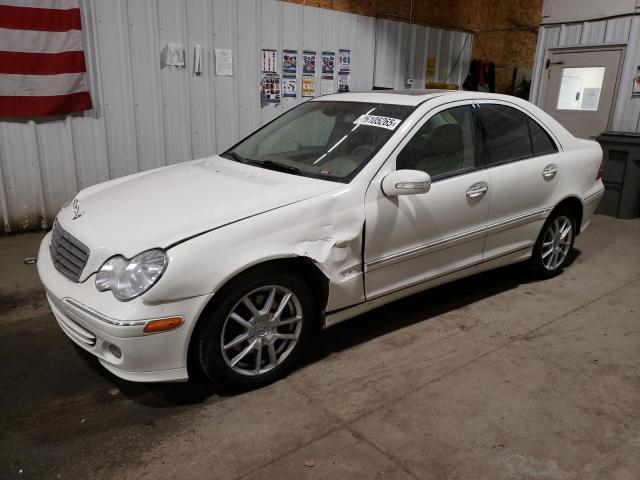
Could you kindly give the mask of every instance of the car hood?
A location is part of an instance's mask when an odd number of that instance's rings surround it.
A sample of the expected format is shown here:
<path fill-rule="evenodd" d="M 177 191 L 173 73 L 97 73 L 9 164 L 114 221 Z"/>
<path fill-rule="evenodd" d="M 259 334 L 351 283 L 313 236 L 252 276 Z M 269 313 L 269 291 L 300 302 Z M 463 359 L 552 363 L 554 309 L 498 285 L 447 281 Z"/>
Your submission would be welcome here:
<path fill-rule="evenodd" d="M 141 173 L 101 184 L 84 190 L 58 214 L 57 220 L 64 229 L 91 249 L 91 263 L 101 263 L 112 255 L 119 254 L 130 257 L 150 248 L 164 248 L 198 234 L 339 188 L 339 183 L 309 178 L 243 164 L 216 156 Z"/>

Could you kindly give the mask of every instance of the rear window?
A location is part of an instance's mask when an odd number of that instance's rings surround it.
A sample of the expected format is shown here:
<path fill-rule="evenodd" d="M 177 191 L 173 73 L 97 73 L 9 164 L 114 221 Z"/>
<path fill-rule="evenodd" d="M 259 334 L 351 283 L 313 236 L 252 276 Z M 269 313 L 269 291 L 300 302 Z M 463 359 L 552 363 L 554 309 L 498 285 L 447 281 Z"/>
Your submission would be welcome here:
<path fill-rule="evenodd" d="M 557 147 L 551 138 L 543 128 L 529 116 L 521 111 L 508 106 L 491 104 L 480 104 L 480 113 L 486 137 L 485 152 L 485 164 L 490 165 L 500 164 L 525 158 L 557 152 Z"/>
<path fill-rule="evenodd" d="M 529 124 L 533 147 L 534 155 L 544 155 L 557 152 L 558 150 L 554 142 L 546 131 L 536 122 L 532 119 L 529 119 Z"/>
<path fill-rule="evenodd" d="M 480 104 L 480 110 L 486 137 L 486 143 L 485 147 L 486 155 L 485 162 L 490 165 L 503 163 L 533 156 L 533 152 L 531 138 L 529 133 L 528 116 L 516 109 L 502 105 Z"/>

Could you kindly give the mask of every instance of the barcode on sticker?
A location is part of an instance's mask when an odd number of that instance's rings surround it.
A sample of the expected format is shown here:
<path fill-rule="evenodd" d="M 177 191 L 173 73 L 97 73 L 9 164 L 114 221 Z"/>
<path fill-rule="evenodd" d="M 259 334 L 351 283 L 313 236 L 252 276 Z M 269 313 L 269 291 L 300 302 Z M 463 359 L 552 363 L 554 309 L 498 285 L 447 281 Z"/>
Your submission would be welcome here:
<path fill-rule="evenodd" d="M 395 129 L 402 120 L 388 117 L 372 115 L 362 115 L 352 123 L 359 125 L 366 125 L 379 127 L 391 130 Z"/>

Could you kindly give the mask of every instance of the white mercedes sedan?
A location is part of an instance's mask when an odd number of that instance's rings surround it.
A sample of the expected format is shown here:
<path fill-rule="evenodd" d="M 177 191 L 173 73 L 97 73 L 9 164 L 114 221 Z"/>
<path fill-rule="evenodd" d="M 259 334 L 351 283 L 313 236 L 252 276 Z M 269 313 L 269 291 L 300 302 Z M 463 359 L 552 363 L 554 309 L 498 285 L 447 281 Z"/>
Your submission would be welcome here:
<path fill-rule="evenodd" d="M 285 375 L 298 361 L 317 331 L 379 306 L 442 283 L 515 262 L 528 261 L 534 275 L 545 278 L 558 274 L 566 264 L 576 236 L 587 227 L 602 195 L 602 150 L 597 142 L 576 138 L 541 109 L 514 97 L 472 92 L 414 91 L 325 95 L 293 108 L 219 155 L 123 177 L 87 188 L 59 212 L 52 231 L 42 240 L 37 267 L 59 327 L 77 344 L 99 358 L 103 366 L 123 379 L 142 382 L 183 381 L 197 374 L 227 389 L 239 390 L 261 386 Z"/>

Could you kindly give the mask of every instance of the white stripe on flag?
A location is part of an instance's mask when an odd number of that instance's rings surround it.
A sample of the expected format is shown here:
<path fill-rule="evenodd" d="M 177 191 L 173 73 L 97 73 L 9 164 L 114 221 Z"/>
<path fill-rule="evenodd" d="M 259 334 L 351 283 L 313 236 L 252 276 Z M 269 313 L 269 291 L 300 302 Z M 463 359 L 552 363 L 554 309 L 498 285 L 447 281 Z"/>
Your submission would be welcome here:
<path fill-rule="evenodd" d="M 0 28 L 0 50 L 4 51 L 13 52 L 44 53 L 58 53 L 68 51 L 82 51 L 82 31 L 78 30 L 72 30 L 65 32 L 56 32 L 40 31 L 20 30 Z"/>
<path fill-rule="evenodd" d="M 66 73 L 68 74 L 48 75 L 30 75 L 8 74 L 0 74 L 0 96 L 48 96 L 72 94 L 84 91 L 88 91 L 88 86 L 85 73 Z"/>
<path fill-rule="evenodd" d="M 79 3 L 78 0 L 0 0 L 0 5 L 28 7 L 52 9 L 61 9 L 65 10 L 79 7 Z"/>

